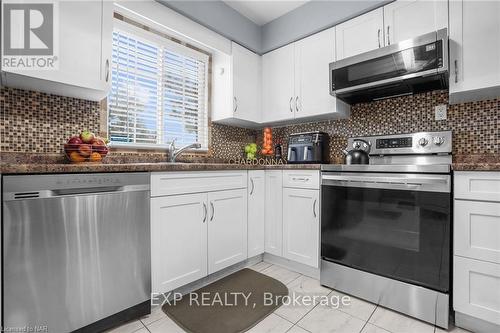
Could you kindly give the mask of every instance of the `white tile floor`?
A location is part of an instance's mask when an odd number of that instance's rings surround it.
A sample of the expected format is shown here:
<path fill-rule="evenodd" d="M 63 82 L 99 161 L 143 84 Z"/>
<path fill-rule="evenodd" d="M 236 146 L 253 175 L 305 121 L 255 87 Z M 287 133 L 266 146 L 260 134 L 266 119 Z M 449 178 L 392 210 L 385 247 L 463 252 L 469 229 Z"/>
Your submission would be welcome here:
<path fill-rule="evenodd" d="M 356 298 L 350 297 L 351 302 L 347 305 L 341 305 L 335 309 L 332 305 L 321 304 L 304 306 L 283 305 L 247 332 L 252 333 L 447 333 L 445 331 L 423 322 Z M 262 262 L 250 267 L 251 268 L 277 279 L 287 285 L 289 292 L 301 295 L 319 296 L 324 295 L 341 297 L 345 294 L 321 286 L 319 281 L 275 265 Z M 184 333 L 184 331 L 179 327 L 158 308 L 148 316 L 121 326 L 108 333 Z M 453 328 L 447 332 L 458 333 L 466 333 L 467 331 L 457 328 Z"/>

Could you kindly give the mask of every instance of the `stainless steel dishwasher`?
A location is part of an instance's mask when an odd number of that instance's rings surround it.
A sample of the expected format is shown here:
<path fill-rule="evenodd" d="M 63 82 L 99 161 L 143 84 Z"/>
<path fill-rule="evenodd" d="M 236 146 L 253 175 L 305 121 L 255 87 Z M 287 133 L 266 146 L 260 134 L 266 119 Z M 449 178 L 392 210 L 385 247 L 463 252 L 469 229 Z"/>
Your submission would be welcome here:
<path fill-rule="evenodd" d="M 150 251 L 149 186 L 149 175 L 145 173 L 108 173 L 100 174 L 27 175 L 3 176 L 3 328 L 13 328 L 24 327 L 60 333 L 73 331 L 86 332 L 102 331 L 124 321 L 149 313 L 151 293 Z"/>

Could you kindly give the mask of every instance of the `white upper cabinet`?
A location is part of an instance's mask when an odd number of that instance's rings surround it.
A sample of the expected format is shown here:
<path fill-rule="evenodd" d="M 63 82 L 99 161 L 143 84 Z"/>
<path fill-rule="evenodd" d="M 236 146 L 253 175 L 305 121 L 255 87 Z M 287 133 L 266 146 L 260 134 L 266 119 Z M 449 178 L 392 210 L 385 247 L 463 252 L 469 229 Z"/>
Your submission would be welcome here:
<path fill-rule="evenodd" d="M 441 0 L 430 1 L 420 0 L 400 0 L 387 5 L 383 7 L 384 15 L 384 27 L 385 45 L 389 45 L 393 44 L 444 28 L 448 28 L 448 2 Z"/>
<path fill-rule="evenodd" d="M 350 107 L 329 94 L 329 64 L 335 60 L 335 28 L 331 28 L 323 31 L 301 40 L 295 43 L 295 118 L 302 118 L 318 116 L 335 113 L 342 114 L 346 114 Z"/>
<path fill-rule="evenodd" d="M 336 60 L 339 60 L 416 37 L 434 31 L 448 27 L 448 1 L 444 0 L 436 0 L 432 1 L 422 0 L 399 0 L 391 3 L 381 8 L 374 10 L 345 22 L 336 26 Z"/>
<path fill-rule="evenodd" d="M 222 269 L 247 259 L 247 189 L 235 189 L 237 190 L 218 191 L 208 193 L 208 239 L 208 274 L 211 274 Z"/>
<path fill-rule="evenodd" d="M 2 68 L 2 84 L 13 87 L 91 100 L 100 100 L 107 95 L 110 85 L 110 69 L 112 37 L 113 3 L 106 1 L 58 1 L 59 13 L 59 53 L 58 58 L 59 68 L 54 70 L 13 70 Z"/>
<path fill-rule="evenodd" d="M 260 89 L 261 77 L 261 57 L 256 54 L 233 42 L 232 47 L 233 92 L 233 109 L 234 117 L 253 122 L 260 122 L 261 116 L 261 93 Z"/>
<path fill-rule="evenodd" d="M 336 26 L 336 60 L 339 60 L 359 54 L 379 48 L 384 46 L 384 13 L 383 8 L 379 8 L 340 24 Z"/>
<path fill-rule="evenodd" d="M 335 28 L 331 28 L 308 37 L 289 45 L 263 55 L 263 81 L 262 85 L 263 93 L 263 123 L 278 123 L 289 120 L 322 119 L 347 116 L 349 112 L 349 106 L 329 94 L 329 64 L 335 60 Z"/>
<path fill-rule="evenodd" d="M 262 73 L 261 64 L 261 57 L 249 50 L 233 42 L 231 42 L 232 47 L 231 55 L 225 55 L 219 52 L 213 53 L 212 120 L 219 123 L 244 127 L 255 128 L 261 121 L 261 77 Z"/>
<path fill-rule="evenodd" d="M 500 1 L 450 1 L 450 85 L 449 89 L 450 95 L 449 100 L 451 104 L 500 97 Z"/>
<path fill-rule="evenodd" d="M 281 121 L 294 118 L 294 101 L 295 97 L 294 88 L 294 44 L 290 44 L 268 53 L 262 55 L 262 117 L 263 122 Z"/>
<path fill-rule="evenodd" d="M 265 216 L 265 170 L 249 170 L 248 173 L 248 258 L 264 253 L 265 241 L 264 242 Z"/>

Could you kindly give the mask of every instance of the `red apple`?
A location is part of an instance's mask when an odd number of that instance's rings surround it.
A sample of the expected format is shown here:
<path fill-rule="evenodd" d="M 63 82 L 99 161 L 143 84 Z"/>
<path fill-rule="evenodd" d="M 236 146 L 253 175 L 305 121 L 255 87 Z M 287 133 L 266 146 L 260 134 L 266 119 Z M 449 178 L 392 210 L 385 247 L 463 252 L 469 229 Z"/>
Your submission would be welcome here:
<path fill-rule="evenodd" d="M 102 158 L 103 156 L 103 158 L 108 154 L 109 150 L 107 146 L 102 146 L 104 147 L 99 147 L 99 151 L 98 149 L 99 155 L 100 153 Z"/>
<path fill-rule="evenodd" d="M 98 152 L 99 152 L 103 151 L 106 146 L 105 142 L 102 138 L 96 137 L 93 141 L 92 146 L 92 150 Z"/>
<path fill-rule="evenodd" d="M 92 143 L 92 140 L 93 142 L 95 136 L 94 133 L 93 133 L 88 130 L 85 130 L 80 133 L 80 138 L 83 142 L 84 143 Z"/>
<path fill-rule="evenodd" d="M 83 143 L 79 136 L 74 136 L 70 138 L 67 142 L 68 144 L 73 145 L 78 145 Z"/>

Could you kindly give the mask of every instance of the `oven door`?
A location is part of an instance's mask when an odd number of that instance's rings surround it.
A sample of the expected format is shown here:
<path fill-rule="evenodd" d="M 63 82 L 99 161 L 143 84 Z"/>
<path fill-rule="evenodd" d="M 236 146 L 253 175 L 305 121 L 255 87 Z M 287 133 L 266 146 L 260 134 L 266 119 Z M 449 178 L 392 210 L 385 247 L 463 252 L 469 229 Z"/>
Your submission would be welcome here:
<path fill-rule="evenodd" d="M 322 259 L 379 275 L 448 293 L 450 285 L 450 270 L 451 200 L 451 183 L 449 175 L 336 173 L 329 172 L 322 174 L 321 248 Z"/>

